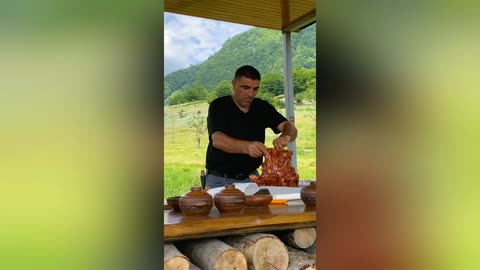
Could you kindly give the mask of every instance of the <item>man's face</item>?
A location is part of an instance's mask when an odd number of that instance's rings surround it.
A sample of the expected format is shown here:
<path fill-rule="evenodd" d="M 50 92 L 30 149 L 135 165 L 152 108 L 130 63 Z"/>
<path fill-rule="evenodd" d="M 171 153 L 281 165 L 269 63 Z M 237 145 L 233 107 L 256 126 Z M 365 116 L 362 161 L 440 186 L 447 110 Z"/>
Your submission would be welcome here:
<path fill-rule="evenodd" d="M 238 79 L 232 81 L 233 91 L 233 98 L 236 104 L 242 109 L 249 109 L 251 104 L 258 92 L 259 87 L 260 83 L 260 80 L 252 80 L 245 77 L 241 77 Z"/>

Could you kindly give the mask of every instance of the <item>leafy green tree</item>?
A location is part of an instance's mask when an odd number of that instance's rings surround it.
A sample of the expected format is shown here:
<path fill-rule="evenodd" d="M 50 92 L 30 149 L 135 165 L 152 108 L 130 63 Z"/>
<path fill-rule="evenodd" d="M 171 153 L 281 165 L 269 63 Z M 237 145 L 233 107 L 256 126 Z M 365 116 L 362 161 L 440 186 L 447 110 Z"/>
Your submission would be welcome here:
<path fill-rule="evenodd" d="M 172 93 L 171 85 L 169 83 L 165 82 L 164 85 L 164 100 L 166 100 Z"/>
<path fill-rule="evenodd" d="M 212 92 L 208 93 L 207 98 L 206 100 L 209 105 L 213 100 L 215 100 L 217 98 L 216 93 L 215 91 L 210 91 Z"/>
<path fill-rule="evenodd" d="M 267 92 L 272 94 L 276 96 L 284 94 L 284 78 L 282 74 L 278 73 L 270 73 L 263 76 L 261 82 L 260 91 Z"/>
<path fill-rule="evenodd" d="M 217 98 L 218 97 L 227 96 L 232 94 L 232 83 L 225 80 L 226 81 L 222 81 L 214 90 L 215 93 Z"/>
<path fill-rule="evenodd" d="M 174 105 L 184 103 L 186 102 L 186 97 L 182 90 L 175 90 L 170 97 L 166 100 L 167 104 L 172 105 Z"/>
<path fill-rule="evenodd" d="M 293 70 L 293 87 L 294 93 L 295 95 L 302 92 L 306 91 L 308 82 L 312 80 L 312 79 L 316 79 L 316 69 L 309 69 L 297 68 Z"/>
<path fill-rule="evenodd" d="M 223 81 L 212 91 L 208 94 L 207 98 L 207 102 L 210 103 L 215 99 L 219 97 L 231 95 L 232 93 L 232 87 L 231 82 L 229 82 L 225 80 L 226 81 Z"/>
<path fill-rule="evenodd" d="M 197 86 L 189 89 L 185 92 L 185 96 L 186 102 L 196 101 L 201 100 L 206 100 L 208 94 L 208 90 L 204 87 L 200 85 Z"/>
<path fill-rule="evenodd" d="M 303 91 L 302 93 L 298 93 L 294 95 L 294 100 L 296 104 L 303 104 L 303 103 L 305 99 L 305 95 Z"/>
<path fill-rule="evenodd" d="M 274 105 L 274 101 L 275 97 L 273 94 L 266 92 L 259 91 L 256 97 L 266 101 L 273 105 Z"/>
<path fill-rule="evenodd" d="M 316 101 L 316 79 L 312 79 L 307 83 L 306 90 L 304 93 L 304 99 L 308 101 Z"/>

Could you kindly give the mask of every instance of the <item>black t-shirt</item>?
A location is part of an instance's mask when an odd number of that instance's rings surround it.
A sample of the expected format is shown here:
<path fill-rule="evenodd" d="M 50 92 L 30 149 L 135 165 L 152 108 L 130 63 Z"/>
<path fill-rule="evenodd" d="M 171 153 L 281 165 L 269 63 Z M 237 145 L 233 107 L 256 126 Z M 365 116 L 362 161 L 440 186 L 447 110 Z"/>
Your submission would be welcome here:
<path fill-rule="evenodd" d="M 208 121 L 209 144 L 207 149 L 206 162 L 206 168 L 212 170 L 216 170 L 228 173 L 239 173 L 251 171 L 256 169 L 261 165 L 263 157 L 253 158 L 246 154 L 237 154 L 227 153 L 212 146 L 212 134 L 218 130 L 233 138 L 248 141 L 257 141 L 265 143 L 265 128 L 271 128 L 276 135 L 281 132 L 276 128 L 279 124 L 287 120 L 284 116 L 279 113 L 275 108 L 266 101 L 256 98 L 252 101 L 249 111 L 245 113 L 240 110 L 234 102 L 231 96 L 225 96 L 216 99 L 210 104 L 208 114 Z"/>

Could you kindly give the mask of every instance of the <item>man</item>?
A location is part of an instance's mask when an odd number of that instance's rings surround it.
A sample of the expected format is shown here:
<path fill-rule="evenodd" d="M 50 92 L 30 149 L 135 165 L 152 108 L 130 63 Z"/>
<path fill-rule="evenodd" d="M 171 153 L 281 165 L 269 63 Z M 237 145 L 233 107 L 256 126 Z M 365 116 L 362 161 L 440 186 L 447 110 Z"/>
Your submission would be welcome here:
<path fill-rule="evenodd" d="M 207 173 L 206 180 L 206 187 L 213 188 L 233 183 L 250 183 L 249 175 L 254 174 L 258 176 L 257 168 L 261 165 L 264 156 L 268 155 L 267 148 L 265 144 L 265 128 L 271 128 L 275 134 L 281 133 L 279 137 L 273 140 L 273 146 L 278 149 L 283 149 L 297 137 L 297 129 L 269 103 L 254 97 L 258 94 L 261 77 L 259 72 L 253 66 L 242 66 L 236 72 L 232 83 L 233 95 L 215 99 L 209 106 L 208 119 L 209 144 L 207 149 L 206 162 Z"/>

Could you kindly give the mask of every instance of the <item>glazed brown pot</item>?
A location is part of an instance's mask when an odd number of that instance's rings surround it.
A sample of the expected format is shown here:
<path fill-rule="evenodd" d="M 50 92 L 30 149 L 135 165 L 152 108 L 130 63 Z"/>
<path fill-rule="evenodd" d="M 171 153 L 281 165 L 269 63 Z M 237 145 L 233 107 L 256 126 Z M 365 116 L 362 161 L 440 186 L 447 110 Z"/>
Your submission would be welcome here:
<path fill-rule="evenodd" d="M 190 192 L 180 197 L 179 204 L 182 213 L 186 216 L 204 216 L 208 215 L 210 211 L 213 206 L 213 201 L 212 196 L 207 193 L 208 192 L 203 191 L 201 187 L 192 187 Z"/>
<path fill-rule="evenodd" d="M 167 198 L 167 203 L 172 209 L 174 211 L 180 212 L 181 210 L 179 206 L 179 204 L 180 196 L 175 196 L 177 197 L 173 197 Z"/>
<path fill-rule="evenodd" d="M 225 213 L 240 212 L 243 208 L 245 204 L 246 199 L 245 194 L 241 191 L 235 188 L 235 184 L 227 184 L 223 190 L 215 194 L 214 199 L 214 203 L 217 208 L 220 212 Z"/>
<path fill-rule="evenodd" d="M 246 198 L 245 208 L 268 208 L 269 204 L 272 202 L 273 198 L 271 195 L 247 195 Z"/>
<path fill-rule="evenodd" d="M 302 188 L 300 193 L 301 197 L 302 200 L 307 207 L 315 207 L 316 205 L 316 181 L 311 181 L 309 186 Z"/>

